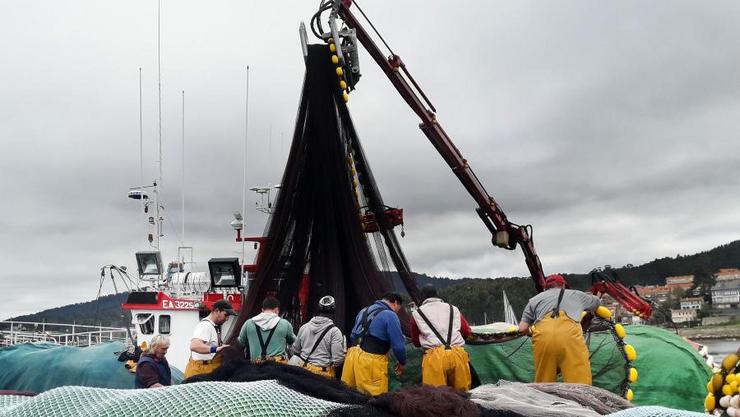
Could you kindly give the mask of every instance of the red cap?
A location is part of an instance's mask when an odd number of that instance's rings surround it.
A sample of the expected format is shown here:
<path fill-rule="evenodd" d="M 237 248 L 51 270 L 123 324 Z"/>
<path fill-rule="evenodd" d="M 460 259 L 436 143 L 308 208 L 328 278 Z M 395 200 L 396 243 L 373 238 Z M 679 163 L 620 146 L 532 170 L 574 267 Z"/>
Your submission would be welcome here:
<path fill-rule="evenodd" d="M 554 274 L 546 277 L 545 285 L 547 289 L 555 285 L 559 285 L 565 287 L 567 286 L 567 282 L 566 280 L 562 275 L 558 274 Z"/>

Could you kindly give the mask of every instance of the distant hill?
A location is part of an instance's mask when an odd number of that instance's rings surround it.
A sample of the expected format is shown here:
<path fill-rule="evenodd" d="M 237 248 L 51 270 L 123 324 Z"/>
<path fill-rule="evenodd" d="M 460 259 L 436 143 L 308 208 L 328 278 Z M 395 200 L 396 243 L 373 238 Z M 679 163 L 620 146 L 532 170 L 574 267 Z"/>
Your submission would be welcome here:
<path fill-rule="evenodd" d="M 483 323 L 485 316 L 489 322 L 503 320 L 502 291 L 506 292 L 515 312 L 520 315 L 528 299 L 536 293 L 532 280 L 528 277 L 492 278 L 467 278 L 453 279 L 413 273 L 418 286 L 431 284 L 438 288 L 442 297 L 459 307 L 470 321 L 477 324 Z M 735 241 L 694 255 L 678 255 L 674 258 L 660 258 L 639 266 L 608 267 L 613 271 L 628 285 L 644 285 L 665 284 L 665 277 L 691 274 L 707 277 L 721 268 L 740 268 L 740 241 Z M 42 311 L 38 313 L 11 318 L 20 321 L 39 321 L 98 325 L 119 327 L 128 323 L 131 318 L 123 317 L 120 307 L 127 297 L 127 293 L 101 297 L 97 305 L 95 301 L 74 304 Z M 586 289 L 590 287 L 590 276 L 586 274 L 565 274 L 574 288 Z M 404 291 L 399 277 L 394 272 L 393 287 L 399 291 Z M 553 274 L 558 271 L 546 271 Z"/>
<path fill-rule="evenodd" d="M 710 250 L 691 255 L 678 255 L 674 258 L 667 257 L 654 260 L 639 266 L 630 265 L 612 268 L 627 285 L 650 285 L 665 284 L 665 277 L 685 275 L 695 275 L 707 277 L 722 268 L 740 268 L 740 240 L 716 247 Z M 572 285 L 578 288 L 590 288 L 590 276 L 586 274 L 566 274 Z"/>
<path fill-rule="evenodd" d="M 130 321 L 130 315 L 122 316 L 122 311 L 120 306 L 127 299 L 128 293 L 121 293 L 112 295 L 103 296 L 96 302 L 95 300 L 87 302 L 78 303 L 50 309 L 33 314 L 14 317 L 8 320 L 55 323 L 73 323 L 84 325 L 91 325 L 95 326 L 99 325 L 109 327 L 125 327 Z"/>

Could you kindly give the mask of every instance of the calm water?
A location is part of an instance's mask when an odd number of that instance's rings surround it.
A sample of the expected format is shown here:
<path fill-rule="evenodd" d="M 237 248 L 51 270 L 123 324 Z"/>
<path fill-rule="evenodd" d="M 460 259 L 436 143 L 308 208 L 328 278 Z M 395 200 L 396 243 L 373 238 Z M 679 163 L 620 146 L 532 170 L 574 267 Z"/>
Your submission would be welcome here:
<path fill-rule="evenodd" d="M 708 347 L 709 354 L 713 355 L 715 363 L 720 363 L 725 356 L 729 354 L 737 351 L 740 346 L 740 339 L 719 339 L 715 340 L 703 340 L 698 342 L 705 345 Z"/>

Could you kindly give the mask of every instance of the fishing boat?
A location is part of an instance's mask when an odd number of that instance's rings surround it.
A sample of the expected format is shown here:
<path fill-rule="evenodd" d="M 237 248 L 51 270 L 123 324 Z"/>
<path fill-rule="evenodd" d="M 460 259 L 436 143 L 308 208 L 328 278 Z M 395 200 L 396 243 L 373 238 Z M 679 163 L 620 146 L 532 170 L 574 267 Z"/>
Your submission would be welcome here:
<path fill-rule="evenodd" d="M 360 75 L 356 62 L 357 33 L 333 23 L 330 32 L 319 31 L 326 44 L 306 45 L 304 28 L 301 35 L 307 72 L 293 144 L 281 185 L 286 189 L 279 197 L 264 237 L 242 237 L 244 223 L 239 214 L 235 219 L 236 243 L 254 242 L 260 247 L 253 265 L 233 256 L 208 260 L 208 273 L 189 270 L 182 245 L 175 260 L 165 270 L 159 244 L 162 220 L 158 198 L 161 180 L 152 185 L 155 212 L 150 223 L 154 228 L 148 239 L 155 249 L 136 252 L 138 279 L 122 308 L 131 313 L 135 336 L 130 336 L 133 348 L 144 348 L 155 335 L 167 335 L 171 338 L 170 363 L 181 370 L 188 359 L 191 330 L 217 300 L 229 300 L 240 315 L 225 324 L 223 332 L 233 341 L 236 329 L 258 308 L 258 301 L 267 295 L 277 295 L 285 307 L 284 315 L 297 327 L 310 317 L 317 298 L 329 293 L 337 296 L 338 325 L 346 332 L 356 312 L 391 286 L 388 276 L 395 273 L 401 276 L 410 299 L 418 299 L 408 263 L 393 229 L 403 224 L 403 210 L 384 204 L 345 104 Z M 695 409 L 697 391 L 703 397 L 709 372 L 700 357 L 661 330 L 629 325 L 628 332 L 604 312 L 587 329 L 595 385 L 636 403 L 667 404 L 686 409 Z M 517 319 L 509 305 L 505 331 L 479 332 L 467 347 L 480 384 L 492 384 L 500 380 L 531 382 L 533 371 L 530 339 L 511 330 Z M 498 245 L 511 250 L 521 244 L 536 283 L 542 272 L 527 227 L 508 223 L 491 196 L 481 199 L 479 214 Z M 424 123 L 421 128 L 432 139 L 441 139 L 443 154 L 461 165 L 452 167 L 475 198 L 485 193 L 477 179 L 438 125 L 432 107 L 424 95 L 422 100 L 414 94 L 412 101 Z M 353 26 L 348 2 L 322 2 L 322 10 L 343 11 L 343 18 Z M 420 375 L 411 372 L 391 384 L 396 389 L 419 383 Z M 410 347 L 409 369 L 420 369 L 421 353 Z M 393 54 L 387 73 L 406 71 L 398 57 Z M 150 200 L 142 186 L 130 191 L 130 197 L 143 201 Z M 336 59 L 328 51 L 337 52 L 341 29 L 345 55 Z M 395 79 L 398 90 L 412 87 Z M 666 380 L 672 381 L 670 394 L 663 389 Z M 56 400 L 60 401 L 76 393 L 67 391 Z M 181 392 L 197 391 L 187 383 Z M 605 288 L 619 283 L 603 281 Z M 681 358 L 681 367 L 670 366 Z M 410 82 L 420 91 L 407 72 Z M 274 402 L 288 401 L 273 397 Z M 145 214 L 150 208 L 144 203 Z"/>

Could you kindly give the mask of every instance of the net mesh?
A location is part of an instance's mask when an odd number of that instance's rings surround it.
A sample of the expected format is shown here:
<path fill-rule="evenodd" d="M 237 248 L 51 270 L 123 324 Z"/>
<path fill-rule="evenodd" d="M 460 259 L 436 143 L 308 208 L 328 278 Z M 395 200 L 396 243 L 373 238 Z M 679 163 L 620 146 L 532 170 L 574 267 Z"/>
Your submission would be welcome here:
<path fill-rule="evenodd" d="M 625 341 L 633 345 L 637 353 L 635 365 L 639 373 L 639 379 L 632 385 L 635 395 L 633 402 L 637 405 L 658 405 L 694 411 L 703 411 L 706 392 L 706 383 L 711 375 L 711 370 L 706 364 L 700 354 L 682 337 L 672 332 L 652 326 L 634 325 L 628 327 Z"/>
<path fill-rule="evenodd" d="M 394 232 L 392 222 L 374 179 L 348 110 L 342 98 L 328 45 L 309 45 L 306 60 L 306 74 L 291 147 L 278 196 L 269 223 L 258 268 L 254 275 L 242 310 L 233 328 L 238 330 L 247 319 L 259 312 L 261 302 L 267 295 L 274 295 L 280 300 L 284 316 L 296 326 L 300 326 L 314 315 L 318 300 L 325 295 L 333 295 L 336 300 L 335 324 L 346 334 L 350 328 L 359 309 L 370 304 L 393 288 L 389 278 L 397 272 L 413 299 L 417 291 L 407 263 Z M 237 336 L 237 330 L 227 338 L 233 345 Z M 408 327 L 408 317 L 402 317 L 401 322 Z"/>
<path fill-rule="evenodd" d="M 486 385 L 471 390 L 471 400 L 485 408 L 499 410 L 508 410 L 531 417 L 598 417 L 602 415 L 575 401 L 565 399 L 539 391 L 525 384 L 502 381 L 496 384 Z"/>
<path fill-rule="evenodd" d="M 0 395 L 0 410 L 4 410 L 14 406 L 23 402 L 31 398 L 31 397 L 27 396 L 15 395 Z"/>
<path fill-rule="evenodd" d="M 470 362 L 482 384 L 490 384 L 502 380 L 525 382 L 532 382 L 534 378 L 534 368 L 532 352 L 531 338 L 525 337 L 520 337 L 510 340 L 480 345 L 466 345 L 465 349 L 470 357 Z M 592 334 L 589 343 L 590 358 L 594 385 L 618 395 L 622 395 L 622 384 L 626 375 L 625 367 L 626 361 L 619 347 L 610 332 L 597 332 Z M 421 363 L 422 355 L 421 351 L 409 344 L 406 349 L 407 355 L 407 368 L 403 376 L 397 378 L 394 373 L 389 371 L 391 379 L 390 388 L 395 389 L 408 384 L 421 383 Z M 635 390 L 636 396 L 639 391 Z"/>
<path fill-rule="evenodd" d="M 669 408 L 658 406 L 642 406 L 609 414 L 605 417 L 705 417 L 708 415 L 706 414 Z"/>
<path fill-rule="evenodd" d="M 287 388 L 274 381 L 242 382 L 205 382 L 180 385 L 156 389 L 128 390 L 107 389 L 73 386 L 57 388 L 34 397 L 14 398 L 10 401 L 1 403 L 0 417 L 42 416 L 162 416 L 171 415 L 190 417 L 199 417 L 205 415 L 230 416 L 269 417 L 275 416 L 298 417 L 325 416 L 331 411 L 346 405 L 317 399 Z"/>

